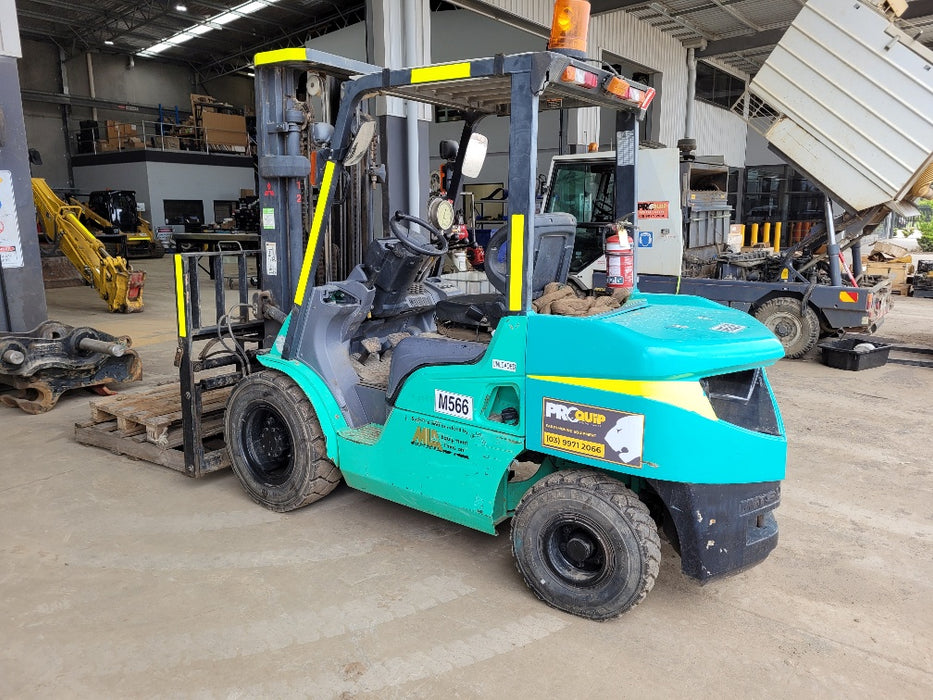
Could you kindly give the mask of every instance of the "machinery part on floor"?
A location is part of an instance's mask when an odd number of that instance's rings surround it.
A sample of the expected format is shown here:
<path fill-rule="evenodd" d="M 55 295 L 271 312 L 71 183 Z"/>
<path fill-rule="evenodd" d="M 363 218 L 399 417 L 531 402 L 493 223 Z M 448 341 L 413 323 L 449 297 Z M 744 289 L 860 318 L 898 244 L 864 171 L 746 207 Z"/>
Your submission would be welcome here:
<path fill-rule="evenodd" d="M 139 380 L 142 375 L 142 364 L 128 337 L 116 337 L 89 327 L 74 327 L 54 321 L 47 321 L 31 331 L 20 333 L 7 333 L 0 335 L 0 383 L 12 387 L 16 392 L 0 394 L 0 402 L 7 406 L 18 407 L 31 415 L 51 411 L 64 391 Z"/>
<path fill-rule="evenodd" d="M 787 358 L 799 359 L 815 347 L 820 335 L 820 324 L 819 319 L 811 307 L 803 300 L 786 296 L 773 298 L 767 301 L 753 311 L 753 316 L 770 329 L 781 342 Z"/>
<path fill-rule="evenodd" d="M 314 155 L 320 177 L 310 232 L 280 225 L 262 229 L 262 290 L 287 316 L 265 313 L 265 336 L 253 360 L 264 370 L 239 376 L 227 409 L 225 446 L 248 496 L 279 511 L 321 498 L 342 475 L 348 486 L 487 533 L 511 517 L 518 558 L 547 544 L 550 556 L 540 564 L 563 586 L 558 596 L 544 591 L 547 602 L 567 612 L 601 619 L 621 613 L 643 598 L 657 575 L 659 539 L 645 502 L 657 502 L 660 517 L 690 501 L 716 506 L 716 518 L 671 518 L 682 550 L 681 569 L 701 581 L 760 563 L 777 544 L 777 525 L 770 513 L 780 502 L 775 483 L 784 477 L 787 439 L 764 368 L 783 357 L 783 348 L 768 329 L 742 312 L 694 297 L 644 294 L 638 290 L 618 309 L 590 316 L 544 315 L 532 308 L 549 282 L 566 282 L 576 229 L 574 216 L 536 213 L 535 188 L 539 111 L 599 107 L 615 114 L 614 222 L 637 210 L 638 121 L 652 96 L 646 86 L 622 80 L 602 67 L 550 50 L 399 69 L 373 69 L 343 83 L 335 125 Z M 325 230 L 332 220 L 348 164 L 367 151 L 357 109 L 369 99 L 388 96 L 449 108 L 464 120 L 447 196 L 457 202 L 462 176 L 479 177 L 487 140 L 475 132 L 483 119 L 508 118 L 508 215 L 489 280 L 500 294 L 501 312 L 494 334 L 463 341 L 437 334 L 437 308 L 465 296 L 457 285 L 433 275 L 437 267 L 425 233 L 414 248 L 388 237 L 374 239 L 343 281 L 314 282 L 329 253 Z M 270 193 L 300 189 L 311 159 L 287 148 L 294 131 L 308 128 L 292 105 L 297 76 L 326 69 L 353 71 L 345 59 L 298 47 L 255 56 L 260 179 L 276 178 Z M 289 221 L 287 205 L 270 196 L 262 205 L 270 222 Z M 200 299 L 178 274 L 179 308 Z M 487 308 L 470 300 L 461 315 L 470 320 L 488 318 Z M 526 560 L 519 564 L 530 577 L 541 573 Z M 301 242 L 302 264 L 289 256 Z M 696 450 L 697 443 L 717 445 L 716 450 Z M 623 361 L 597 361 L 607 352 Z M 536 467 L 533 471 L 515 469 L 526 461 Z M 189 341 L 180 328 L 180 349 Z"/>
<path fill-rule="evenodd" d="M 142 311 L 143 307 L 142 294 L 146 274 L 140 270 L 134 270 L 122 257 L 113 257 L 106 251 L 105 246 L 79 220 L 81 208 L 68 205 L 55 195 L 44 179 L 32 178 L 33 194 L 40 226 L 46 238 L 59 247 L 88 285 L 93 286 L 112 312 L 128 313 Z"/>
<path fill-rule="evenodd" d="M 550 605 L 591 619 L 602 620 L 614 617 L 639 604 L 653 587 L 659 571 L 661 557 L 658 530 L 647 506 L 629 489 L 616 479 L 595 470 L 569 469 L 556 472 L 539 481 L 525 493 L 515 510 L 511 531 L 512 548 L 518 570 L 536 596 Z"/>
<path fill-rule="evenodd" d="M 166 250 L 154 233 L 150 223 L 139 215 L 135 190 L 111 190 L 92 191 L 86 204 L 73 197 L 69 198 L 69 205 L 81 207 L 80 220 L 88 228 L 105 235 L 123 234 L 126 238 L 126 257 L 160 258 L 164 256 Z"/>

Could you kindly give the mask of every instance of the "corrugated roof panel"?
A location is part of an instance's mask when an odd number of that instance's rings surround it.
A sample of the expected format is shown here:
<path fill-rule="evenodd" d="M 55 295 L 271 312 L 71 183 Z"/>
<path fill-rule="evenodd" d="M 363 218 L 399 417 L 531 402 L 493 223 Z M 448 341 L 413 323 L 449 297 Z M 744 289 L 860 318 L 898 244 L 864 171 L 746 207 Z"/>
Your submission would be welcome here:
<path fill-rule="evenodd" d="M 718 7 L 713 7 L 706 9 L 682 15 L 682 19 L 692 24 L 709 35 L 715 37 L 751 31 L 747 25 Z"/>

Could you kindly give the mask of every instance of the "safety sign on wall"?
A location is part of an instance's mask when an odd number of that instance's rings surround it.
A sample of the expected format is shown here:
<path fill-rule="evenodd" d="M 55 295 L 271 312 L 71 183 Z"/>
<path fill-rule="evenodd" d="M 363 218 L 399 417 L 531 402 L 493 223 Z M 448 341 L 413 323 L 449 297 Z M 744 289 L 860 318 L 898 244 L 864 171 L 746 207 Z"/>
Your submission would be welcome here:
<path fill-rule="evenodd" d="M 24 266 L 21 240 L 13 189 L 13 183 L 11 171 L 7 170 L 0 170 L 0 265 L 4 268 L 20 268 Z"/>
<path fill-rule="evenodd" d="M 636 468 L 641 468 L 644 430 L 644 415 L 624 412 L 544 397 L 543 402 L 542 435 L 542 446 L 561 451 Z"/>

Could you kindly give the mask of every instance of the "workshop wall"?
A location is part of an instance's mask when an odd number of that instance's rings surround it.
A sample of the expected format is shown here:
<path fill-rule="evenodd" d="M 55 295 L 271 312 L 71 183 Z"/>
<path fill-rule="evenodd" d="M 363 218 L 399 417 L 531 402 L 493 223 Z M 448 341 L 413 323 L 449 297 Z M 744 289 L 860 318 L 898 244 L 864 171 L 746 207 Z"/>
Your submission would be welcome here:
<path fill-rule="evenodd" d="M 48 42 L 23 40 L 23 59 L 17 62 L 24 97 L 23 104 L 26 121 L 28 146 L 41 151 L 43 166 L 33 166 L 33 175 L 46 179 L 54 189 L 71 187 L 67 153 L 75 151 L 73 137 L 81 120 L 92 119 L 92 107 L 61 105 L 65 95 L 81 98 L 90 98 L 87 57 L 84 52 L 65 58 L 63 71 L 58 46 Z M 97 118 L 101 124 L 109 119 L 138 124 L 143 121 L 154 122 L 158 117 L 157 106 L 162 103 L 167 115 L 173 115 L 177 104 L 183 118 L 190 112 L 190 93 L 208 94 L 223 102 L 254 109 L 253 80 L 242 76 L 226 76 L 198 84 L 191 70 L 183 66 L 139 58 L 130 59 L 126 55 L 95 53 L 91 57 L 97 98 L 124 105 L 125 109 L 98 107 Z M 68 136 L 62 117 L 63 108 L 66 113 Z M 65 140 L 70 137 L 72 145 L 69 150 Z"/>

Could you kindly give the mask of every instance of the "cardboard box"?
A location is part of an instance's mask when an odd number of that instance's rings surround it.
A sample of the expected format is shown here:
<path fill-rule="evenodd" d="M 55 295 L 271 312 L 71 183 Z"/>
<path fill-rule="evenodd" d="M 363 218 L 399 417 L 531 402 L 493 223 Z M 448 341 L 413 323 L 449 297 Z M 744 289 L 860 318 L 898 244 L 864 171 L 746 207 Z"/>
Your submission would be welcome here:
<path fill-rule="evenodd" d="M 202 124 L 205 141 L 210 145 L 227 145 L 244 147 L 248 145 L 248 141 L 245 118 L 243 116 L 208 112 L 202 115 Z"/>
<path fill-rule="evenodd" d="M 166 149 L 173 150 L 180 150 L 180 138 L 172 136 L 165 136 L 161 137 L 156 137 L 156 146 Z"/>
<path fill-rule="evenodd" d="M 250 198 L 255 196 L 255 191 L 252 189 L 240 189 L 239 198 Z"/>
<path fill-rule="evenodd" d="M 117 150 L 116 146 L 112 144 L 109 140 L 99 140 L 96 144 L 96 152 L 100 153 L 103 152 L 111 152 Z"/>
<path fill-rule="evenodd" d="M 914 264 L 906 262 L 889 262 L 863 261 L 864 274 L 874 276 L 880 276 L 892 279 L 892 291 L 898 294 L 905 295 L 909 294 L 909 277 L 914 273 Z"/>

